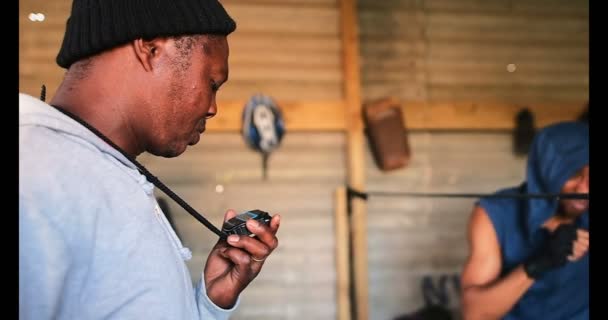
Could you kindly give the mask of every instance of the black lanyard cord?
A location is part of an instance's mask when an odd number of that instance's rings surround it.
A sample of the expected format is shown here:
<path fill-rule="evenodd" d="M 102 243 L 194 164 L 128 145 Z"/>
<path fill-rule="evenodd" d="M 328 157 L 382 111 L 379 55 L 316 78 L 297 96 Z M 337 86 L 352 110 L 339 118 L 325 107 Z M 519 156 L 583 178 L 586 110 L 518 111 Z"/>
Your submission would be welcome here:
<path fill-rule="evenodd" d="M 227 235 L 216 227 L 194 209 L 170 189 L 155 176 L 148 171 L 145 167 L 134 158 L 130 156 L 103 134 L 86 122 L 75 115 L 57 106 L 51 105 L 56 109 L 79 123 L 95 134 L 119 152 L 126 158 L 133 163 L 144 176 L 146 176 L 147 180 L 152 183 L 176 202 L 198 221 L 204 225 L 210 230 L 216 234 L 222 239 L 226 239 Z"/>

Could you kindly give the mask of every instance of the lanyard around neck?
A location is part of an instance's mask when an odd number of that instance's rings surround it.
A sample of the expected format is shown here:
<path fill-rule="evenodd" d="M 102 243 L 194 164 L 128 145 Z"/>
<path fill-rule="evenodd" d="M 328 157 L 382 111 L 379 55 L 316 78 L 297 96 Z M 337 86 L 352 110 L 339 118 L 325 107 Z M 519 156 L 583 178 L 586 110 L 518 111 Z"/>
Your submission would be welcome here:
<path fill-rule="evenodd" d="M 95 128 L 80 118 L 58 106 L 52 105 L 51 106 L 79 123 L 96 135 L 122 154 L 127 159 L 133 163 L 141 173 L 146 177 L 148 181 L 152 183 L 176 202 L 191 215 L 210 230 L 216 234 L 222 239 L 226 238 L 228 235 L 221 231 L 206 219 L 170 189 L 155 176 L 150 173 L 146 168 L 133 157 L 128 154 Z"/>

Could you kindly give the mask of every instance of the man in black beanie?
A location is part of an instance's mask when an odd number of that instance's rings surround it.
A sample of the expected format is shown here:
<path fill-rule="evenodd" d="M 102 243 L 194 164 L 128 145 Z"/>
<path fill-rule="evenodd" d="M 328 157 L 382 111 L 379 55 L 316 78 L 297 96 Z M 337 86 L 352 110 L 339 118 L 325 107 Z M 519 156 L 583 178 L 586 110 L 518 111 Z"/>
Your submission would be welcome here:
<path fill-rule="evenodd" d="M 216 93 L 228 77 L 228 35 L 236 29 L 235 23 L 217 0 L 74 0 L 62 45 L 56 63 L 68 70 L 50 104 L 20 93 L 20 189 L 19 310 L 21 319 L 227 319 L 238 304 L 240 293 L 260 272 L 265 260 L 278 245 L 276 236 L 280 217 L 276 214 L 268 224 L 247 220 L 247 227 L 256 237 L 232 235 L 216 244 L 209 255 L 200 281 L 194 289 L 186 263 L 192 255 L 181 243 L 160 209 L 154 194 L 153 178 L 144 175 L 135 158 L 143 152 L 165 157 L 176 157 L 198 142 L 207 121 L 217 113 Z M 224 216 L 226 221 L 237 214 L 229 209 Z"/>

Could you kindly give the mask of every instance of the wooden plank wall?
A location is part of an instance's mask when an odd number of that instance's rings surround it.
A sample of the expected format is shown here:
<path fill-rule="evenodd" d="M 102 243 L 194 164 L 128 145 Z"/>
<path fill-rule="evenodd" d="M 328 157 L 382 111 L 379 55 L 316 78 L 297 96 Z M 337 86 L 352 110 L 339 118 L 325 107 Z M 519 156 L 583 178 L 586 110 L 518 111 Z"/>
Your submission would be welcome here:
<path fill-rule="evenodd" d="M 494 0 L 490 1 L 472 0 L 453 1 L 392 0 L 382 1 L 360 0 L 358 4 L 362 65 L 363 99 L 368 100 L 391 95 L 403 100 L 406 123 L 411 129 L 508 129 L 513 127 L 512 117 L 521 107 L 528 106 L 536 113 L 540 126 L 562 119 L 572 119 L 581 113 L 588 98 L 588 3 L 581 0 Z M 222 1 L 239 23 L 238 31 L 229 37 L 231 48 L 231 80 L 219 93 L 220 113 L 209 127 L 209 131 L 235 131 L 239 129 L 241 107 L 252 94 L 261 92 L 274 96 L 284 108 L 286 123 L 290 129 L 312 131 L 325 130 L 342 131 L 348 128 L 343 115 L 346 109 L 343 86 L 340 20 L 337 0 L 226 0 Z M 41 84 L 47 84 L 47 97 L 52 98 L 64 71 L 53 63 L 59 48 L 70 6 L 70 0 L 20 0 L 20 63 L 19 90 L 35 96 L 39 95 Z M 43 12 L 46 16 L 45 22 L 31 22 L 28 18 L 29 12 Z M 514 72 L 509 72 L 506 67 L 512 64 Z"/>
<path fill-rule="evenodd" d="M 239 130 L 242 109 L 247 100 L 256 93 L 263 93 L 272 96 L 284 111 L 285 121 L 289 129 L 314 131 L 323 130 L 334 130 L 345 127 L 344 108 L 342 49 L 338 0 L 226 0 L 221 2 L 237 22 L 237 32 L 229 36 L 230 48 L 230 79 L 218 94 L 220 110 L 216 120 L 209 125 L 209 130 L 230 131 Z"/>
<path fill-rule="evenodd" d="M 403 103 L 406 126 L 417 129 L 442 128 L 510 128 L 512 116 L 522 107 L 529 106 L 539 115 L 541 125 L 576 116 L 589 98 L 588 21 L 588 2 L 556 0 L 507 0 L 501 1 L 451 0 L 360 0 L 358 9 L 361 39 L 363 97 L 365 102 L 390 95 L 399 99 Z M 391 319 L 398 315 L 414 312 L 424 304 L 420 288 L 423 279 L 428 279 L 439 289 L 441 276 L 451 279 L 458 275 L 466 256 L 466 222 L 472 206 L 469 200 L 448 200 L 372 198 L 368 202 L 369 319 Z M 490 192 L 498 188 L 520 182 L 524 175 L 525 159 L 513 157 L 510 137 L 503 133 L 427 133 L 423 131 L 410 136 L 414 158 L 409 168 L 389 173 L 379 172 L 369 154 L 367 161 L 367 190 L 425 191 L 430 192 Z M 459 299 L 456 288 L 448 280 L 446 290 L 450 297 L 449 304 L 458 319 Z"/>
<path fill-rule="evenodd" d="M 346 136 L 341 132 L 288 132 L 281 148 L 270 159 L 269 181 L 261 181 L 261 158 L 245 147 L 233 119 L 227 126 L 221 112 L 236 119 L 246 99 L 260 90 L 281 100 L 292 110 L 290 122 L 308 130 L 345 130 L 342 52 L 338 0 L 224 0 L 225 6 L 238 22 L 238 31 L 231 36 L 230 80 L 219 94 L 220 116 L 210 122 L 210 130 L 232 130 L 225 133 L 209 132 L 198 145 L 175 160 L 143 156 L 142 161 L 159 177 L 218 226 L 227 207 L 240 211 L 256 207 L 283 214 L 280 247 L 245 293 L 234 319 L 333 319 L 337 316 L 333 200 L 334 190 L 346 182 Z M 419 130 L 429 123 L 455 129 L 454 122 L 465 123 L 461 128 L 475 128 L 475 121 L 490 121 L 495 128 L 506 128 L 505 121 L 522 105 L 538 106 L 547 117 L 573 111 L 588 100 L 588 2 L 580 0 L 382 0 L 358 0 L 363 99 L 368 100 L 390 95 L 404 102 L 406 120 L 418 117 Z M 458 272 L 465 255 L 465 225 L 471 206 L 471 201 L 372 199 L 367 203 L 369 263 L 369 319 L 388 319 L 399 314 L 414 311 L 423 304 L 419 288 L 421 279 Z M 408 168 L 389 173 L 378 171 L 366 145 L 366 190 L 467 191 L 489 192 L 499 187 L 519 182 L 523 175 L 525 159 L 512 156 L 510 137 L 505 133 L 438 133 L 419 131 L 410 135 L 414 159 Z M 70 5 L 69 0 L 20 0 L 20 91 L 38 96 L 41 84 L 47 84 L 49 99 L 56 89 L 64 71 L 52 63 L 59 48 Z M 195 255 L 188 265 L 195 280 L 199 278 L 206 256 L 214 241 L 213 235 L 170 200 L 178 232 Z M 43 24 L 29 21 L 29 12 L 44 12 L 47 18 Z M 508 64 L 515 64 L 515 72 L 507 71 Z"/>
<path fill-rule="evenodd" d="M 304 102 L 316 112 L 309 113 L 315 116 L 329 108 L 339 112 L 330 119 L 343 118 L 342 104 L 343 92 L 342 58 L 338 0 L 226 0 L 222 2 L 230 14 L 237 22 L 237 31 L 229 36 L 231 51 L 229 59 L 230 67 L 230 79 L 218 94 L 219 105 L 227 107 L 219 113 L 215 123 L 210 125 L 210 131 L 221 127 L 230 118 L 229 130 L 236 130 L 233 119 L 239 119 L 241 109 L 248 98 L 257 93 L 266 93 L 297 111 L 307 114 L 296 104 Z M 20 90 L 38 97 L 42 83 L 47 85 L 48 98 L 52 97 L 65 72 L 53 62 L 60 47 L 71 1 L 66 0 L 40 1 L 20 0 Z M 44 22 L 32 22 L 27 18 L 30 12 L 42 12 L 47 16 Z"/>
<path fill-rule="evenodd" d="M 140 160 L 155 174 L 194 207 L 219 226 L 224 212 L 229 207 L 239 211 L 254 208 L 263 208 L 283 216 L 280 234 L 280 247 L 267 262 L 263 271 L 244 293 L 241 306 L 235 313 L 234 319 L 337 319 L 336 278 L 334 191 L 346 182 L 345 159 L 346 137 L 339 133 L 293 133 L 286 135 L 283 145 L 271 156 L 268 181 L 261 180 L 261 163 L 258 154 L 248 149 L 239 135 L 231 133 L 209 133 L 204 135 L 199 144 L 176 159 L 164 159 L 146 155 Z M 369 319 L 391 319 L 395 316 L 415 311 L 424 304 L 420 289 L 421 281 L 427 276 L 438 289 L 440 277 L 458 275 L 466 255 L 466 223 L 472 207 L 472 200 L 372 198 L 367 203 Z M 510 134 L 503 133 L 431 133 L 417 132 L 410 135 L 413 156 L 409 167 L 390 172 L 382 172 L 377 168 L 367 145 L 365 149 L 367 190 L 435 192 L 488 192 L 520 182 L 524 175 L 526 158 L 513 156 Z M 188 264 L 193 280 L 199 279 L 204 262 L 215 240 L 214 236 L 176 204 L 168 200 L 177 231 L 186 246 L 193 250 L 193 258 Z M 457 316 L 459 296 L 449 281 L 446 287 L 450 297 L 449 306 Z M 218 193 L 218 186 L 222 186 L 224 192 Z"/>
<path fill-rule="evenodd" d="M 358 190 L 365 190 L 365 162 L 364 125 L 362 117 L 362 98 L 359 45 L 359 27 L 357 21 L 358 17 L 356 0 L 340 0 L 340 8 L 341 28 L 343 48 L 344 87 L 345 101 L 346 135 L 347 139 L 346 154 L 347 177 L 346 184 Z M 368 274 L 367 253 L 367 231 L 366 202 L 359 198 L 351 198 L 348 204 L 349 212 L 349 228 L 351 239 L 350 244 L 353 283 L 351 288 L 353 297 L 352 312 L 353 319 L 365 319 L 369 312 L 367 304 L 358 302 L 367 300 L 368 294 L 367 278 Z M 343 306 L 339 306 L 341 311 Z"/>
<path fill-rule="evenodd" d="M 188 150 L 179 158 L 167 159 L 145 155 L 141 160 L 144 165 L 191 205 L 217 226 L 221 225 L 223 215 L 226 209 L 231 208 L 240 211 L 257 208 L 282 215 L 279 237 L 279 247 L 267 261 L 261 273 L 244 292 L 240 306 L 231 319 L 337 319 L 335 236 L 334 195 L 336 188 L 344 185 L 346 174 L 344 168 L 346 139 L 342 133 L 303 133 L 286 135 L 280 148 L 271 155 L 269 162 L 268 181 L 262 180 L 260 155 L 248 149 L 240 136 L 233 133 L 206 133 L 197 146 Z M 157 195 L 168 200 L 178 233 L 184 244 L 192 250 L 194 258 L 187 263 L 194 281 L 198 280 L 209 252 L 217 238 L 175 203 L 161 193 Z"/>
<path fill-rule="evenodd" d="M 388 95 L 400 98 L 405 104 L 472 103 L 492 105 L 499 104 L 526 106 L 541 104 L 547 106 L 585 105 L 589 95 L 589 50 L 589 9 L 587 0 L 425 0 L 359 0 L 363 86 L 365 99 L 374 99 Z"/>
<path fill-rule="evenodd" d="M 45 84 L 47 88 L 47 102 L 53 96 L 64 74 L 64 70 L 55 63 L 55 58 L 59 50 L 65 29 L 65 24 L 71 8 L 71 1 L 67 0 L 41 1 L 27 0 L 19 0 L 19 91 L 38 97 L 40 93 L 41 85 Z M 46 16 L 43 22 L 33 22 L 29 20 L 29 13 L 42 13 Z"/>
<path fill-rule="evenodd" d="M 434 290 L 441 290 L 441 277 L 446 277 L 445 292 L 449 296 L 448 306 L 454 313 L 455 319 L 460 319 L 459 293 L 453 282 L 458 277 L 467 255 L 466 226 L 475 199 L 442 199 L 371 197 L 368 202 L 369 319 L 393 319 L 397 316 L 415 312 L 424 305 L 421 287 L 423 279 L 431 279 Z M 513 155 L 510 135 L 503 133 L 419 133 L 411 134 L 412 159 L 408 167 L 390 172 L 382 172 L 376 166 L 371 154 L 367 152 L 367 191 L 449 192 L 490 193 L 500 188 L 520 183 L 525 175 L 525 157 L 517 157 Z"/>
<path fill-rule="evenodd" d="M 265 92 L 282 101 L 334 101 L 342 99 L 342 63 L 338 6 L 336 0 L 226 0 L 222 3 L 237 22 L 237 32 L 230 36 L 231 51 L 230 56 L 230 80 L 222 90 L 220 97 L 226 100 L 243 100 L 258 92 Z"/>

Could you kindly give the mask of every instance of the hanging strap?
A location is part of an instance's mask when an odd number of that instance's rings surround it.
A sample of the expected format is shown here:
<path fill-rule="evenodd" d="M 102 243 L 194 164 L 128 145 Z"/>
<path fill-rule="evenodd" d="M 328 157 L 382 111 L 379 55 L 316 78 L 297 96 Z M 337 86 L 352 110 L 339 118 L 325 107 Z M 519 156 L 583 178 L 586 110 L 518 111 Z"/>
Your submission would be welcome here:
<path fill-rule="evenodd" d="M 227 235 L 216 227 L 194 209 L 157 178 L 157 177 L 152 174 L 140 163 L 136 159 L 132 157 L 115 144 L 108 138 L 96 129 L 75 115 L 57 106 L 51 105 L 56 109 L 79 123 L 95 134 L 119 152 L 136 166 L 141 173 L 146 177 L 148 181 L 152 183 L 172 199 L 176 202 L 197 220 L 217 235 L 223 240 L 226 239 Z"/>

